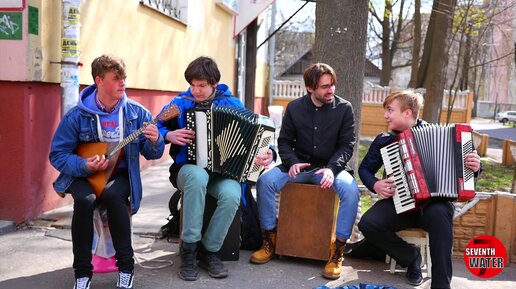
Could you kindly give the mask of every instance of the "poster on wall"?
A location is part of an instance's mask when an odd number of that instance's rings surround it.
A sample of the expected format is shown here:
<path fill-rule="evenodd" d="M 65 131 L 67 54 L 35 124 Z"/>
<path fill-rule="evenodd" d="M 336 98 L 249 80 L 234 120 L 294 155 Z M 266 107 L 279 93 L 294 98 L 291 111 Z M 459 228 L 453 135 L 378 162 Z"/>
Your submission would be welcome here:
<path fill-rule="evenodd" d="M 31 6 L 28 7 L 29 14 L 28 12 L 29 23 L 28 30 L 29 34 L 39 35 L 39 9 L 35 7 Z"/>
<path fill-rule="evenodd" d="M 25 7 L 25 0 L 0 0 L 0 11 L 23 11 Z"/>
<path fill-rule="evenodd" d="M 0 39 L 9 40 L 22 40 L 22 12 L 4 12 L 0 11 Z"/>

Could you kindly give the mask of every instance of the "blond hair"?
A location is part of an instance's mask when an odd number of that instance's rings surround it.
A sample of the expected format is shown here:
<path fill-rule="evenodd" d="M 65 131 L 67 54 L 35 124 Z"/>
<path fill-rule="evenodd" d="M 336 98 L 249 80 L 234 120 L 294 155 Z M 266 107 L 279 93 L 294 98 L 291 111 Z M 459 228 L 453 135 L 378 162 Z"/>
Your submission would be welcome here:
<path fill-rule="evenodd" d="M 405 90 L 403 91 L 395 92 L 386 97 L 383 103 L 383 107 L 384 109 L 389 105 L 395 100 L 399 100 L 401 106 L 401 110 L 404 111 L 407 109 L 411 110 L 414 117 L 416 120 L 418 117 L 419 111 L 422 107 L 424 103 L 424 100 L 421 94 L 410 90 Z"/>

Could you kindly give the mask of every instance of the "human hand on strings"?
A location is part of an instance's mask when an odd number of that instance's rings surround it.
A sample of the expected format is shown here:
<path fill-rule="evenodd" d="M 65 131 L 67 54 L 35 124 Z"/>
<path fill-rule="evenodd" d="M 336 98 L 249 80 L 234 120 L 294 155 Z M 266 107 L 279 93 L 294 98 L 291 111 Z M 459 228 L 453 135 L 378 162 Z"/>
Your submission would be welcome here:
<path fill-rule="evenodd" d="M 109 163 L 109 159 L 106 158 L 105 155 L 99 156 L 100 155 L 97 155 L 86 158 L 86 166 L 89 171 L 93 173 L 98 171 L 102 171 L 106 169 L 107 168 Z"/>
<path fill-rule="evenodd" d="M 257 164 L 264 167 L 266 169 L 270 167 L 268 166 L 272 163 L 273 159 L 273 154 L 271 149 L 268 149 L 266 153 L 261 153 L 256 156 L 256 164 Z"/>
<path fill-rule="evenodd" d="M 310 163 L 297 163 L 293 165 L 290 168 L 288 173 L 290 178 L 295 178 L 300 171 L 305 168 L 310 166 Z"/>
<path fill-rule="evenodd" d="M 178 145 L 183 146 L 191 142 L 195 139 L 195 132 L 191 130 L 185 129 L 187 128 L 181 128 L 183 129 L 178 129 L 173 131 L 169 131 L 166 135 L 166 140 L 174 144 Z"/>
<path fill-rule="evenodd" d="M 480 157 L 475 149 L 474 151 L 473 151 L 466 155 L 464 162 L 464 165 L 468 168 L 475 172 L 477 172 L 480 168 Z"/>
<path fill-rule="evenodd" d="M 324 189 L 331 188 L 333 185 L 334 179 L 334 175 L 332 170 L 328 168 L 323 168 L 316 171 L 315 174 L 323 174 L 323 176 L 320 182 L 321 188 Z"/>
<path fill-rule="evenodd" d="M 386 179 L 379 180 L 374 184 L 373 188 L 376 193 L 380 195 L 384 198 L 388 198 L 392 197 L 395 192 L 396 185 L 393 179 L 388 178 Z"/>
<path fill-rule="evenodd" d="M 152 124 L 145 123 L 143 124 L 147 126 L 146 127 L 143 133 L 148 139 L 154 143 L 158 140 L 159 136 L 159 132 L 156 125 Z"/>

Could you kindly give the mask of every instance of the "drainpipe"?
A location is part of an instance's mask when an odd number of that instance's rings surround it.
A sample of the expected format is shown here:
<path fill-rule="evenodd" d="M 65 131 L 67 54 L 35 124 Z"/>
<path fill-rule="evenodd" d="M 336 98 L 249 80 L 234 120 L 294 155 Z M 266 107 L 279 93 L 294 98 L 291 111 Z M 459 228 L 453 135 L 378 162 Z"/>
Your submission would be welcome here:
<path fill-rule="evenodd" d="M 275 63 L 275 36 L 273 35 L 268 43 L 268 51 L 269 73 L 269 101 L 268 106 L 273 105 L 274 91 L 274 85 Z M 271 15 L 270 30 L 272 34 L 275 29 L 276 7 L 276 2 L 273 2 L 272 6 Z"/>
<path fill-rule="evenodd" d="M 79 68 L 83 64 L 79 62 L 80 22 L 80 18 L 79 5 L 85 0 L 62 0 L 62 28 L 61 51 L 61 61 L 58 63 L 61 64 L 61 93 L 62 105 L 61 110 L 62 116 L 70 109 L 77 104 L 79 97 Z"/>

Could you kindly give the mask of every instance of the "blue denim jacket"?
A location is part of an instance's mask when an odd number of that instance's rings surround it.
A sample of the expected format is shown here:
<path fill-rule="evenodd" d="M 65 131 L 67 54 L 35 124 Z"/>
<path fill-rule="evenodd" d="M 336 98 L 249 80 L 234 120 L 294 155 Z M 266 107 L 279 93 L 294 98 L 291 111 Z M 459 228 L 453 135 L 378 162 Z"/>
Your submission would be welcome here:
<path fill-rule="evenodd" d="M 67 190 L 76 177 L 87 177 L 90 173 L 86 167 L 86 160 L 75 153 L 77 146 L 82 143 L 99 142 L 96 116 L 76 106 L 64 115 L 54 135 L 51 145 L 49 157 L 51 163 L 60 173 L 53 185 L 57 193 L 68 193 Z M 131 204 L 131 213 L 134 214 L 138 211 L 142 196 L 142 186 L 140 172 L 139 156 L 140 152 L 147 159 L 157 159 L 161 157 L 164 151 L 164 140 L 161 134 L 155 144 L 153 143 L 142 134 L 134 141 L 124 147 L 125 157 L 127 161 L 131 190 L 130 200 Z M 143 126 L 143 123 L 152 121 L 152 116 L 150 112 L 137 102 L 128 99 L 123 109 L 124 121 L 124 137 L 126 137 Z"/>

